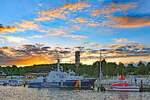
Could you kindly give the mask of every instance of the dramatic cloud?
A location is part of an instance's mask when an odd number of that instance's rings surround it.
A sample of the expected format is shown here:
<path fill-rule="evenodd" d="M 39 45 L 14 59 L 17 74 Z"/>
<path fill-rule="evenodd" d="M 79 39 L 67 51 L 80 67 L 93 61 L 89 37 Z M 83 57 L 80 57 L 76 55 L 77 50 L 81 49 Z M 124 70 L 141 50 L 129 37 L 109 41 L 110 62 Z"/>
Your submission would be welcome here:
<path fill-rule="evenodd" d="M 51 37 L 59 37 L 57 36 L 62 37 L 66 37 L 75 39 L 76 37 L 76 39 L 79 38 L 79 39 L 82 38 L 87 38 L 87 36 L 77 35 L 70 34 L 72 33 L 76 31 L 76 30 L 80 30 L 80 27 L 79 27 L 75 25 L 68 27 L 58 27 L 56 28 L 42 27 L 38 30 L 43 33 L 47 33 L 44 35 L 34 35 L 31 37 L 29 38 L 36 38 Z"/>
<path fill-rule="evenodd" d="M 36 23 L 32 21 L 22 20 L 22 23 L 15 23 L 17 22 L 13 23 L 16 25 L 11 27 L 12 26 L 2 26 L 4 25 L 0 24 L 0 32 L 9 32 L 13 33 L 18 32 L 23 32 L 27 30 L 34 30 L 38 31 L 39 29 L 39 25 L 35 24 Z M 0 33 L 3 34 L 7 34 L 5 33 Z"/>
<path fill-rule="evenodd" d="M 109 15 L 115 12 L 118 12 L 127 10 L 133 8 L 134 8 L 138 5 L 135 3 L 122 3 L 124 4 L 120 3 L 110 3 L 106 5 L 101 9 L 99 10 L 97 9 L 93 11 L 92 16 L 99 16 L 103 14 L 105 14 L 107 18 L 107 16 L 109 16 L 111 16 Z"/>
<path fill-rule="evenodd" d="M 19 37 L 9 36 L 4 35 L 6 36 L 0 36 L 1 37 L 3 37 L 9 42 L 19 43 L 24 42 L 29 40 Z"/>
<path fill-rule="evenodd" d="M 48 11 L 41 11 L 40 14 L 41 17 L 33 19 L 36 21 L 42 21 L 51 20 L 57 18 L 66 20 L 64 19 L 66 19 L 68 14 L 69 14 L 69 11 L 73 11 L 73 12 L 77 10 L 80 10 L 86 7 L 90 7 L 91 6 L 82 2 L 78 2 L 78 3 L 71 4 L 73 3 L 67 4 L 57 9 L 53 9 Z"/>
<path fill-rule="evenodd" d="M 46 30 L 42 30 L 40 31 L 48 34 L 45 36 L 58 36 L 64 34 L 66 34 L 65 30 L 66 32 L 67 30 L 60 28 L 49 28 Z"/>
<path fill-rule="evenodd" d="M 82 17 L 78 17 L 75 19 L 70 20 L 73 21 L 75 23 L 88 23 L 89 22 L 87 18 Z"/>
<path fill-rule="evenodd" d="M 136 17 L 125 16 L 121 16 L 119 17 L 115 17 L 112 19 L 114 22 L 114 27 L 129 28 L 135 28 L 139 27 L 150 26 L 150 17 L 138 17 L 134 16 Z"/>
<path fill-rule="evenodd" d="M 45 33 L 47 34 L 43 35 L 34 35 L 31 37 L 29 38 L 38 38 L 51 37 L 61 36 L 67 33 L 69 31 L 61 28 L 46 28 L 44 29 L 39 30 L 40 32 Z"/>
<path fill-rule="evenodd" d="M 88 25 L 93 26 L 107 26 L 111 27 L 118 21 L 116 17 L 116 19 L 114 22 L 114 18 L 116 15 L 116 13 L 121 14 L 126 14 L 130 9 L 135 8 L 137 7 L 137 3 L 129 2 L 131 3 L 120 3 L 112 2 L 107 4 L 106 4 L 100 8 L 98 10 L 97 8 L 91 13 L 91 17 L 92 16 L 97 20 L 95 20 Z"/>
<path fill-rule="evenodd" d="M 0 26 L 0 32 L 12 32 L 21 31 L 20 29 L 16 28 L 16 26 L 3 26 L 1 23 Z M 2 33 L 0 33 L 0 34 L 1 34 Z"/>
<path fill-rule="evenodd" d="M 39 26 L 32 21 L 22 20 L 22 23 L 13 23 L 16 25 L 21 29 L 25 31 L 26 30 L 39 30 Z"/>
<path fill-rule="evenodd" d="M 144 26 L 150 26 L 150 17 L 142 9 L 142 12 L 136 10 L 136 8 L 140 9 L 138 1 L 134 0 L 97 0 L 95 1 L 91 0 L 85 1 L 87 0 L 63 1 L 59 1 L 59 0 L 52 3 L 50 0 L 48 4 L 44 1 L 41 3 L 36 3 L 37 7 L 30 7 L 29 5 L 30 11 L 20 12 L 18 18 L 18 13 L 12 19 L 6 16 L 3 18 L 8 26 L 0 25 L 0 45 L 15 44 L 19 44 L 40 42 L 41 44 L 44 39 L 44 43 L 50 44 L 47 42 L 54 43 L 49 46 L 39 44 L 33 45 L 19 45 L 11 47 L 0 47 L 0 64 L 3 65 L 7 64 L 10 65 L 14 64 L 19 65 L 31 65 L 36 64 L 55 63 L 57 58 L 61 59 L 62 63 L 74 63 L 75 59 L 74 54 L 76 50 L 81 50 L 81 63 L 87 64 L 91 64 L 95 61 L 99 60 L 99 54 L 101 48 L 102 56 L 108 61 L 113 61 L 114 58 L 116 62 L 123 61 L 121 62 L 129 61 L 134 61 L 133 58 L 140 58 L 145 61 L 150 61 L 150 47 L 144 45 L 139 43 L 134 42 L 134 40 L 139 40 L 149 36 L 147 32 L 149 32 L 147 27 L 145 28 Z M 138 28 L 143 26 L 146 31 L 145 31 L 140 28 L 140 30 L 131 31 L 122 29 L 123 28 Z M 124 37 L 132 36 L 136 36 L 137 35 L 132 42 Z M 141 38 L 138 32 L 146 32 L 146 34 L 143 34 Z M 94 41 L 92 42 L 87 42 L 83 44 L 80 42 L 84 40 L 89 41 Z M 143 43 L 148 43 L 147 40 L 142 40 Z M 70 40 L 70 44 L 65 42 Z M 122 35 L 118 33 L 127 33 Z M 34 9 L 34 13 L 30 9 Z M 140 16 L 134 16 L 132 15 L 139 15 Z M 15 34 L 9 34 L 11 33 L 17 33 Z M 39 11 L 38 15 L 34 15 L 38 13 Z M 12 21 L 17 21 L 13 23 Z M 135 59 L 138 61 L 140 59 Z M 12 22 L 12 24 L 8 23 Z M 61 46 L 57 45 L 61 44 Z M 116 38 L 121 37 L 123 38 Z M 30 39 L 31 41 L 27 40 Z M 52 41 L 55 40 L 56 42 Z"/>
<path fill-rule="evenodd" d="M 3 60 L 0 61 L 0 65 L 1 64 L 5 65 L 4 62 L 8 62 L 6 64 L 10 65 L 14 64 L 19 65 L 27 65 L 40 64 L 51 63 L 55 63 L 57 58 L 60 58 L 63 64 L 64 63 L 74 63 L 75 53 L 76 50 L 80 50 L 81 52 L 81 63 L 87 64 L 91 64 L 96 61 L 99 60 L 99 50 L 92 49 L 92 48 L 87 50 L 86 47 L 80 46 L 71 48 L 61 47 L 51 47 L 45 46 L 41 44 L 38 44 L 34 45 L 20 45 L 13 47 L 4 47 L 0 48 L 0 55 Z M 118 62 L 121 61 L 125 63 L 131 58 L 131 59 L 136 58 L 136 59 L 141 57 L 143 61 L 150 61 L 148 58 L 149 58 L 150 54 L 150 47 L 141 44 L 135 43 L 127 43 L 127 44 L 115 46 L 110 46 L 113 48 L 107 49 L 101 49 L 102 55 L 107 61 L 113 61 L 113 59 L 115 59 L 114 61 Z M 94 45 L 94 43 L 88 42 L 84 44 Z M 116 61 L 118 57 L 120 60 Z M 97 43 L 96 47 L 99 46 Z M 140 59 L 136 60 L 139 61 L 140 61 Z M 128 60 L 125 59 L 128 58 Z M 132 59 L 131 61 L 133 61 Z"/>

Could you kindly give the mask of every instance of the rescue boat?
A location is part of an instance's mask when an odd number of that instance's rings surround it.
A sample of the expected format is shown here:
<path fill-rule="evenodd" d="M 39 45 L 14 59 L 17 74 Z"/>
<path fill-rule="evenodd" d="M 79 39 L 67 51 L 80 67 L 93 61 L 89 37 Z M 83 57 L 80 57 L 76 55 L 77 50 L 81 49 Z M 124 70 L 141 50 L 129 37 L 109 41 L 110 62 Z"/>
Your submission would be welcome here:
<path fill-rule="evenodd" d="M 120 80 L 118 81 L 120 82 L 118 82 L 106 87 L 105 88 L 106 91 L 117 91 L 130 92 L 139 92 L 140 91 L 140 87 L 135 85 L 129 85 L 127 79 L 126 81 L 124 77 L 122 73 Z"/>

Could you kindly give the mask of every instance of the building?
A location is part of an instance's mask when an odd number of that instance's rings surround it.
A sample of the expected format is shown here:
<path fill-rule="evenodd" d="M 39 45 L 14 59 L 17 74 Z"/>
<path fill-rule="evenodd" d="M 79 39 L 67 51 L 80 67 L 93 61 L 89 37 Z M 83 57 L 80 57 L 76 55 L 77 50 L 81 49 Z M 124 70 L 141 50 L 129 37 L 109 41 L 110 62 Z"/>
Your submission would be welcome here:
<path fill-rule="evenodd" d="M 41 77 L 45 77 L 49 74 L 47 73 L 27 73 L 23 76 L 26 78 L 34 78 Z"/>

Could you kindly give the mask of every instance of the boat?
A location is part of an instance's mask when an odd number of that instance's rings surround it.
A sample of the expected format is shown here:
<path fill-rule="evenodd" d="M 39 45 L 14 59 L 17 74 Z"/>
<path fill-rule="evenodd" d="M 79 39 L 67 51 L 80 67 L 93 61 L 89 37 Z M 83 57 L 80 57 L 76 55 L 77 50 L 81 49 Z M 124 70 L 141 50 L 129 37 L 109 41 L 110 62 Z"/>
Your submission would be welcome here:
<path fill-rule="evenodd" d="M 124 77 L 122 73 L 120 80 L 116 83 L 113 84 L 109 86 L 106 86 L 105 89 L 107 91 L 117 91 L 130 92 L 139 92 L 140 91 L 140 87 L 135 85 L 129 85 L 127 79 L 126 81 Z"/>
<path fill-rule="evenodd" d="M 1 86 L 6 86 L 7 84 L 7 80 L 0 80 L 0 86 L 3 85 Z"/>
<path fill-rule="evenodd" d="M 128 84 L 128 80 L 125 80 L 125 79 L 122 73 L 120 80 L 117 80 L 116 83 L 114 83 L 110 85 L 106 85 L 102 86 L 102 80 L 103 82 L 102 77 L 102 65 L 101 60 L 102 58 L 101 53 L 101 49 L 100 51 L 100 62 L 99 66 L 100 64 L 99 69 L 99 73 L 100 71 L 99 76 L 99 82 L 98 80 L 97 85 L 98 89 L 97 87 L 98 91 L 100 88 L 102 92 L 103 90 L 108 91 L 116 91 L 131 92 L 139 92 L 140 91 L 140 87 L 135 85 L 130 85 Z"/>
<path fill-rule="evenodd" d="M 96 78 L 85 78 L 82 76 L 77 76 L 74 74 L 76 73 L 70 70 L 67 72 L 63 72 L 61 69 L 63 68 L 60 68 L 60 61 L 58 58 L 57 63 L 57 70 L 55 71 L 50 71 L 47 77 L 39 77 L 35 80 L 28 82 L 28 87 L 33 88 L 38 88 L 47 87 L 45 88 L 51 87 L 55 87 L 62 88 L 60 87 L 69 88 L 80 88 L 91 89 L 94 85 L 94 81 L 95 83 Z"/>
<path fill-rule="evenodd" d="M 11 80 L 13 79 L 7 81 L 7 85 L 12 86 L 19 86 L 23 85 L 23 81 L 19 80 Z"/>

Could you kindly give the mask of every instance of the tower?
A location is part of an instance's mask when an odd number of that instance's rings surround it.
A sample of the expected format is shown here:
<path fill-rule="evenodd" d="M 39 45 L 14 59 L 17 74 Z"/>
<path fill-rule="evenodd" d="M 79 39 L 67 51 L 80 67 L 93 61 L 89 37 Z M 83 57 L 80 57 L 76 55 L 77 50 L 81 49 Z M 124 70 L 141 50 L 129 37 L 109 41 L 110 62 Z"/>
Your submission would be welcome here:
<path fill-rule="evenodd" d="M 75 54 L 75 63 L 76 69 L 80 64 L 80 51 L 76 51 Z"/>

